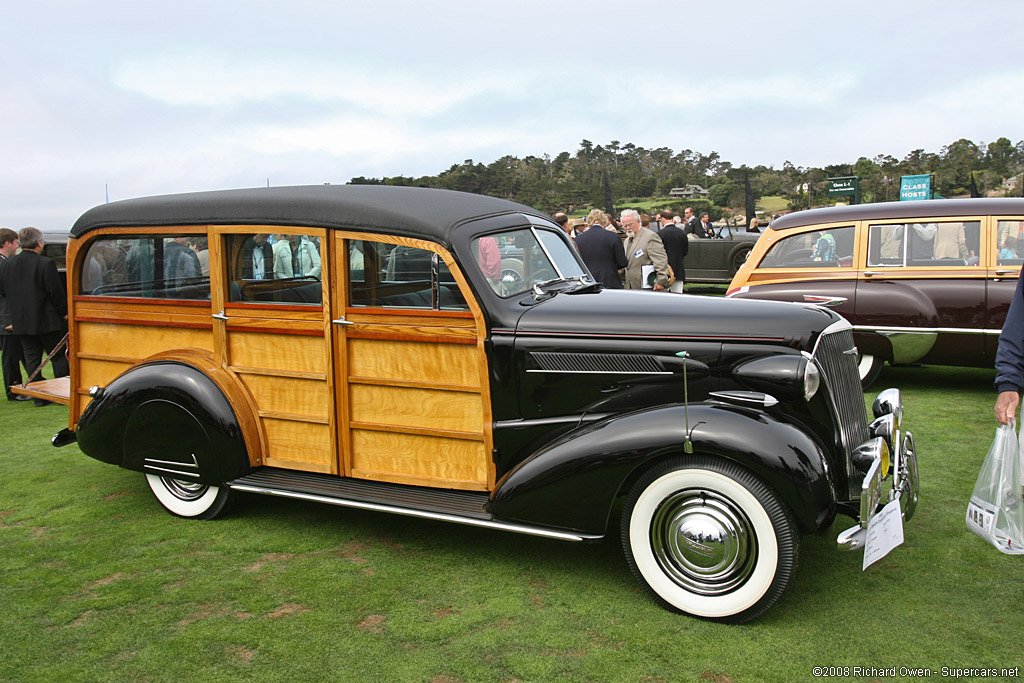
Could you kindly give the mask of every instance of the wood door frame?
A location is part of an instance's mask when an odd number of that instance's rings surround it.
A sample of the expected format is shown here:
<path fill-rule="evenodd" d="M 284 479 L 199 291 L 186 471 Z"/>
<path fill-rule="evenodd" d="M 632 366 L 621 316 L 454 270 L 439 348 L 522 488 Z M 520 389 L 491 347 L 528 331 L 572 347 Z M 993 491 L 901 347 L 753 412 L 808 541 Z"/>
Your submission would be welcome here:
<path fill-rule="evenodd" d="M 352 427 L 350 399 L 352 382 L 348 362 L 349 339 L 368 339 L 466 345 L 473 347 L 476 360 L 476 383 L 471 387 L 450 387 L 454 391 L 470 389 L 480 397 L 480 440 L 485 458 L 486 476 L 476 489 L 492 490 L 495 484 L 496 469 L 493 458 L 493 421 L 485 344 L 487 327 L 484 316 L 465 277 L 449 252 L 438 244 L 418 239 L 354 231 L 335 231 L 328 247 L 331 269 L 331 319 L 360 319 L 365 323 L 383 326 L 393 319 L 397 324 L 388 329 L 370 332 L 332 324 L 335 396 L 336 400 L 339 471 L 346 476 L 353 476 L 352 457 Z M 404 246 L 435 252 L 447 266 L 467 303 L 469 311 L 365 307 L 348 305 L 349 262 L 348 242 L 355 240 Z M 386 480 L 422 485 L 415 477 L 407 479 L 397 476 Z M 416 433 L 418 428 L 408 427 L 407 433 Z M 456 432 L 450 432 L 450 438 L 460 438 Z M 431 430 L 433 434 L 440 435 L 443 430 Z M 393 380 L 392 385 L 400 386 L 401 382 Z M 445 388 L 436 384 L 432 388 L 439 389 Z"/>

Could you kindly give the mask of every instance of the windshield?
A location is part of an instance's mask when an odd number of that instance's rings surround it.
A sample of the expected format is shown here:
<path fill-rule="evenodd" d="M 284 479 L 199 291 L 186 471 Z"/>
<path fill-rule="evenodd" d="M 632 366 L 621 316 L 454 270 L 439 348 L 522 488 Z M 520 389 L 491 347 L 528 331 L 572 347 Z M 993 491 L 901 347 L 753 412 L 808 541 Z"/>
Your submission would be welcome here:
<path fill-rule="evenodd" d="M 523 228 L 484 236 L 473 240 L 473 252 L 481 271 L 494 291 L 504 297 L 515 295 L 532 289 L 534 285 L 552 280 L 585 276 L 586 272 L 564 240 L 556 232 L 535 228 Z"/>

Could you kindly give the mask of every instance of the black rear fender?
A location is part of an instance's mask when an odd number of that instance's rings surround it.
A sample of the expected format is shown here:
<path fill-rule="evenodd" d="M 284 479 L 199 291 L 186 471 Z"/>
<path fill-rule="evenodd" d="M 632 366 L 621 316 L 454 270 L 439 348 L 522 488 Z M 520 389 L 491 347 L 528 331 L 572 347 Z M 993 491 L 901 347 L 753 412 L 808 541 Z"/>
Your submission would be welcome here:
<path fill-rule="evenodd" d="M 142 364 L 127 371 L 112 382 L 86 407 L 77 425 L 77 441 L 82 451 L 91 457 L 132 470 L 214 485 L 242 476 L 252 469 L 240 425 L 231 404 L 213 380 L 195 367 L 177 361 L 156 361 Z"/>

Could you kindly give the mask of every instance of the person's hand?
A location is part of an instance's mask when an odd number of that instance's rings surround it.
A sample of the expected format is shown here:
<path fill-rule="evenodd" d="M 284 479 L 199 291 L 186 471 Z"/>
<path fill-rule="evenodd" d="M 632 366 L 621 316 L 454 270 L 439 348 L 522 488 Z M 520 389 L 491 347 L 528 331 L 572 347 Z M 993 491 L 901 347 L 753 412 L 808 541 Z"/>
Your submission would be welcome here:
<path fill-rule="evenodd" d="M 1005 425 L 1015 418 L 1017 414 L 1020 401 L 1020 394 L 1016 391 L 1003 391 L 998 396 L 994 408 L 996 419 L 999 424 Z"/>
<path fill-rule="evenodd" d="M 654 292 L 655 291 L 664 291 L 664 287 L 656 283 L 653 287 Z"/>

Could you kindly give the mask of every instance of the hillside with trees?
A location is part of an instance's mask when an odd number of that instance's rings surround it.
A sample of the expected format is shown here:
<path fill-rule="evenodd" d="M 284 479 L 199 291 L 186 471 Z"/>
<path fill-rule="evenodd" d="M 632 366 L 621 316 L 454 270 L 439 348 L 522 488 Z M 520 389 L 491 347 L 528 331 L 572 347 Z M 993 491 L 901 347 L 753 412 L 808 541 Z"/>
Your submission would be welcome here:
<path fill-rule="evenodd" d="M 854 162 L 814 168 L 799 167 L 786 160 L 781 166 L 736 166 L 713 151 L 709 155 L 687 149 L 678 152 L 666 147 L 648 149 L 614 140 L 602 146 L 583 139 L 575 153 L 523 157 L 506 156 L 486 164 L 468 159 L 434 176 L 413 177 L 353 178 L 351 184 L 408 185 L 450 189 L 502 197 L 551 212 L 581 213 L 591 206 L 610 211 L 632 205 L 679 206 L 683 201 L 668 198 L 670 189 L 696 183 L 709 191 L 708 200 L 685 203 L 709 209 L 713 219 L 743 211 L 748 198 L 783 197 L 790 211 L 835 203 L 826 194 L 826 180 L 831 177 L 859 176 L 862 202 L 899 200 L 901 175 L 935 174 L 935 191 L 946 197 L 1021 194 L 1023 182 L 1007 183 L 1024 169 L 1024 140 L 1013 144 L 1007 137 L 985 144 L 959 138 L 936 153 L 915 149 L 901 160 L 886 154 L 859 158 Z"/>

